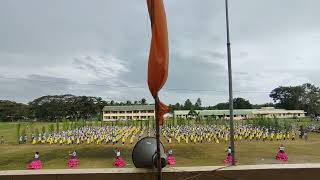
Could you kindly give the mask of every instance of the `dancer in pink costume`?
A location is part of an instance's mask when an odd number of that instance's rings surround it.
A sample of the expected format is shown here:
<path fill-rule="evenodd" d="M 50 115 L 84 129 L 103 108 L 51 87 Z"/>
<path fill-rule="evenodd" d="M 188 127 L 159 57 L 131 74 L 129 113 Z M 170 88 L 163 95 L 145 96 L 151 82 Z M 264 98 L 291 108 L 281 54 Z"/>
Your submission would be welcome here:
<path fill-rule="evenodd" d="M 33 161 L 27 165 L 27 169 L 42 169 L 42 164 L 40 160 L 40 157 L 39 152 L 36 152 L 34 156 Z"/>
<path fill-rule="evenodd" d="M 114 164 L 114 166 L 118 167 L 121 168 L 119 167 L 123 167 L 127 164 L 126 163 L 122 157 L 121 156 L 120 150 L 117 148 L 116 147 L 115 152 L 116 158 Z"/>
<path fill-rule="evenodd" d="M 168 159 L 168 165 L 172 166 L 175 165 L 176 165 L 176 161 L 173 155 L 173 151 L 171 150 L 168 151 L 168 156 L 167 161 Z"/>
<path fill-rule="evenodd" d="M 232 156 L 231 151 L 232 153 L 230 145 L 227 150 L 227 155 L 224 161 L 225 164 L 229 164 L 232 163 Z"/>
<path fill-rule="evenodd" d="M 278 160 L 283 161 L 288 161 L 288 157 L 285 152 L 285 148 L 282 143 L 279 148 L 279 150 L 275 158 Z"/>
<path fill-rule="evenodd" d="M 79 163 L 79 161 L 77 157 L 77 152 L 75 150 L 70 154 L 68 155 L 70 155 L 70 159 L 68 161 L 68 167 L 70 168 L 74 168 L 78 167 Z"/>

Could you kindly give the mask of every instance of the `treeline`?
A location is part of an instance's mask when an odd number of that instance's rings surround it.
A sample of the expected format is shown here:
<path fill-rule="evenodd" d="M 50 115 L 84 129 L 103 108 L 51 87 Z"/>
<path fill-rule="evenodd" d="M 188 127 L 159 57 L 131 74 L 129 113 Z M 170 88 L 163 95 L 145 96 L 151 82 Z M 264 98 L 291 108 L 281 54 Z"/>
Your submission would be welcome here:
<path fill-rule="evenodd" d="M 272 90 L 269 96 L 273 101 L 273 103 L 257 104 L 252 104 L 247 100 L 240 97 L 233 100 L 234 109 L 258 109 L 262 107 L 272 107 L 290 110 L 304 110 L 308 115 L 312 117 L 320 115 L 320 88 L 311 84 L 308 83 L 297 86 L 280 86 Z M 214 106 L 202 107 L 200 98 L 193 104 L 188 98 L 184 104 L 177 103 L 169 106 L 172 113 L 175 110 L 199 110 L 210 109 L 208 110 L 217 109 L 229 109 L 229 102 L 219 103 Z"/>
<path fill-rule="evenodd" d="M 192 103 L 190 99 L 187 99 L 184 104 L 177 103 L 174 105 L 169 105 L 170 112 L 172 112 L 175 110 L 212 110 L 219 109 L 217 110 L 229 109 L 229 102 L 219 103 L 217 105 L 213 106 L 202 106 L 202 102 L 200 98 L 198 98 L 194 104 Z M 254 105 L 249 102 L 249 100 L 244 99 L 240 97 L 238 98 L 234 98 L 233 103 L 234 108 L 237 109 L 247 109 L 258 108 L 266 106 L 273 106 L 273 104 L 272 103 L 260 105 Z"/>
<path fill-rule="evenodd" d="M 127 101 L 123 102 L 109 101 L 104 101 L 101 97 L 83 96 L 76 96 L 68 94 L 64 95 L 44 96 L 36 99 L 26 104 L 18 103 L 5 100 L 0 101 L 0 121 L 13 121 L 22 120 L 26 121 L 30 120 L 47 121 L 54 121 L 58 119 L 94 119 L 98 120 L 101 119 L 103 106 L 128 105 L 144 105 L 148 103 L 144 98 L 139 101 Z M 290 110 L 304 110 L 311 116 L 320 116 L 320 88 L 310 84 L 303 84 L 298 86 L 280 86 L 271 91 L 269 95 L 272 99 L 274 103 L 270 103 L 258 105 L 251 104 L 250 101 L 240 97 L 233 99 L 234 109 L 253 109 L 270 106 Z M 178 103 L 169 105 L 169 111 L 172 112 L 175 110 L 198 110 L 229 109 L 229 102 L 219 103 L 214 106 L 203 106 L 200 97 L 193 103 L 189 98 L 182 104 Z"/>
<path fill-rule="evenodd" d="M 277 108 L 281 108 L 291 110 L 297 110 L 301 109 L 307 112 L 309 116 L 319 116 L 320 114 L 320 88 L 314 85 L 308 83 L 297 86 L 282 86 L 278 87 L 273 90 L 272 91 L 269 96 L 272 98 Z"/>
<path fill-rule="evenodd" d="M 99 120 L 102 115 L 102 110 L 104 106 L 117 106 L 139 104 L 147 104 L 146 99 L 142 99 L 138 101 L 131 102 L 131 101 L 122 102 L 108 101 L 103 100 L 101 97 L 83 96 L 78 96 L 67 94 L 68 95 L 63 95 L 43 96 L 32 101 L 27 104 L 18 103 L 10 101 L 0 101 L 0 121 L 15 121 L 19 120 L 28 121 L 34 120 L 43 121 L 52 121 L 64 119 L 94 119 Z"/>

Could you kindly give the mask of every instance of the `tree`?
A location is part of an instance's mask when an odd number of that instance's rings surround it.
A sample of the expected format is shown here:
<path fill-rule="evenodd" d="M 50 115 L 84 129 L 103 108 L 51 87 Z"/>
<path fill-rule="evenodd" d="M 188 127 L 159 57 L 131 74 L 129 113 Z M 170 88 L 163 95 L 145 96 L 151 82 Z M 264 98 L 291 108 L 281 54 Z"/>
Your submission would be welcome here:
<path fill-rule="evenodd" d="M 281 108 L 292 110 L 302 109 L 301 108 L 301 103 L 300 105 L 301 99 L 301 98 L 303 95 L 303 90 L 301 86 L 291 86 L 287 87 L 281 86 L 279 87 L 278 87 L 273 90 L 272 91 L 269 96 L 271 97 L 276 104 L 276 107 Z"/>
<path fill-rule="evenodd" d="M 276 104 L 276 107 L 280 108 L 296 110 L 301 109 L 305 110 L 308 114 L 313 116 L 315 115 L 319 115 L 320 113 L 320 88 L 311 84 L 307 83 L 299 86 L 293 86 L 285 87 L 281 86 L 272 90 L 272 91 L 269 96 L 271 97 Z"/>
<path fill-rule="evenodd" d="M 235 109 L 252 109 L 252 104 L 248 101 L 250 100 L 246 100 L 242 98 L 236 98 L 233 100 L 233 104 Z"/>
<path fill-rule="evenodd" d="M 185 108 L 179 103 L 177 103 L 174 105 L 169 104 L 169 112 L 172 113 L 176 110 L 181 110 Z"/>
<path fill-rule="evenodd" d="M 196 122 L 199 122 L 200 120 L 199 112 L 195 111 L 196 110 L 191 109 L 188 114 L 188 116 L 196 120 Z"/>
<path fill-rule="evenodd" d="M 184 104 L 184 109 L 189 110 L 191 110 L 193 107 L 193 105 L 191 101 L 189 100 L 191 99 L 187 99 Z"/>
<path fill-rule="evenodd" d="M 234 98 L 233 101 L 233 105 L 234 109 L 252 109 L 252 104 L 248 101 L 250 100 L 245 100 L 244 98 L 238 97 L 239 98 Z M 229 102 L 224 102 L 226 103 L 220 103 L 215 106 L 214 105 L 214 109 L 222 110 L 225 109 L 229 109 Z"/>
<path fill-rule="evenodd" d="M 32 114 L 28 105 L 20 103 L 17 103 L 13 101 L 4 100 L 0 100 L 0 121 L 15 121 L 23 119 L 24 120 L 29 119 L 32 115 Z"/>
<path fill-rule="evenodd" d="M 252 105 L 252 108 L 255 109 L 261 109 L 263 107 L 274 107 L 276 106 L 272 103 L 267 103 L 263 104 L 256 104 Z"/>
<path fill-rule="evenodd" d="M 34 116 L 42 120 L 51 121 L 58 119 L 64 119 L 62 118 L 71 119 L 75 119 L 82 118 L 86 119 L 91 118 L 100 118 L 102 109 L 105 105 L 109 104 L 100 97 L 82 96 L 76 96 L 68 94 L 67 95 L 63 95 L 45 96 L 38 98 L 29 103 L 29 105 L 33 112 Z"/>
<path fill-rule="evenodd" d="M 132 105 L 132 102 L 128 100 L 126 101 L 126 105 Z"/>
<path fill-rule="evenodd" d="M 201 109 L 202 103 L 202 102 L 200 98 L 199 97 L 196 101 L 195 106 L 196 109 Z"/>
<path fill-rule="evenodd" d="M 140 102 L 141 105 L 146 105 L 147 103 L 146 99 L 144 98 L 142 98 Z"/>
<path fill-rule="evenodd" d="M 316 116 L 320 114 L 320 88 L 308 83 L 302 85 L 303 94 L 300 100 L 302 105 L 302 107 L 308 114 L 312 116 Z"/>
<path fill-rule="evenodd" d="M 229 103 L 228 102 L 226 103 L 219 103 L 212 108 L 213 109 L 223 110 L 224 109 L 229 109 Z"/>

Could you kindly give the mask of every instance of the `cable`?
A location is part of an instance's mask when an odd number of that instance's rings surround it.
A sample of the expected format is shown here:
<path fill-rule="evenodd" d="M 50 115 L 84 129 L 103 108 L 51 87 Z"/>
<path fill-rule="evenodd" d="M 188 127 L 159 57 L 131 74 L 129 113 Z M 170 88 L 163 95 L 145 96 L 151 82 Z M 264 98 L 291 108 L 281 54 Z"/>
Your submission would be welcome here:
<path fill-rule="evenodd" d="M 119 85 L 102 84 L 86 83 L 80 83 L 72 82 L 71 86 L 72 85 L 89 86 L 105 87 L 118 88 L 138 89 L 148 89 L 148 87 L 144 86 L 137 86 Z M 223 93 L 227 93 L 227 91 L 225 90 L 204 89 L 196 89 L 178 88 L 165 88 L 162 90 L 169 91 L 178 91 L 197 92 L 210 92 Z M 65 82 L 53 81 L 44 80 L 40 80 L 24 78 L 16 78 L 10 77 L 0 76 L 0 79 L 15 80 L 20 80 L 38 82 L 48 83 L 57 84 L 65 84 Z M 259 93 L 268 94 L 271 92 L 263 91 L 232 91 L 235 93 Z"/>

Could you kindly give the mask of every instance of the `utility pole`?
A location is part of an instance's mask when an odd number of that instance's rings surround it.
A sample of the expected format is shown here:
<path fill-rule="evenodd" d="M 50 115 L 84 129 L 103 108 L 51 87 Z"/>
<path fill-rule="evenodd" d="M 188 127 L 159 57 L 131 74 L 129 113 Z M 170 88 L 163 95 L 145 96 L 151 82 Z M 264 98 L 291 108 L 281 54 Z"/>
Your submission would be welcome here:
<path fill-rule="evenodd" d="M 229 25 L 228 0 L 225 0 L 226 16 L 226 23 L 227 41 L 227 46 L 228 64 L 228 70 L 229 88 L 229 101 L 230 119 L 230 141 L 232 160 L 232 165 L 235 165 L 235 161 L 234 136 L 234 122 L 233 103 L 233 90 L 232 77 L 232 73 L 231 54 L 231 47 L 229 31 Z"/>

